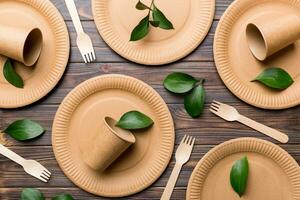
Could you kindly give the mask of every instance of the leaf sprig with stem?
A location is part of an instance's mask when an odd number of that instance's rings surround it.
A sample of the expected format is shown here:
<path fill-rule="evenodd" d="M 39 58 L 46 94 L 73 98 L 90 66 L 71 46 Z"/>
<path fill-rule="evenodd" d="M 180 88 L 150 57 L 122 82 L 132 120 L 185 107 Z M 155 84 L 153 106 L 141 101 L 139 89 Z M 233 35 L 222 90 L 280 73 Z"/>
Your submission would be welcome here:
<path fill-rule="evenodd" d="M 161 10 L 155 5 L 154 0 L 152 0 L 150 6 L 148 6 L 143 3 L 139 0 L 137 4 L 136 5 L 136 9 L 141 10 L 148 10 L 148 14 L 143 18 L 133 30 L 131 34 L 130 41 L 137 41 L 143 39 L 149 32 L 149 28 L 151 24 L 154 27 L 159 27 L 159 28 L 167 30 L 174 29 L 173 25 L 167 18 Z"/>
<path fill-rule="evenodd" d="M 196 79 L 192 76 L 191 75 L 179 72 L 175 72 L 170 74 L 165 78 L 164 83 L 164 87 L 169 91 L 173 93 L 179 94 L 183 94 L 185 95 L 184 100 L 184 105 L 186 110 L 190 116 L 194 118 L 198 117 L 203 113 L 205 102 L 205 90 L 203 85 L 205 80 L 203 79 L 198 80 Z"/>

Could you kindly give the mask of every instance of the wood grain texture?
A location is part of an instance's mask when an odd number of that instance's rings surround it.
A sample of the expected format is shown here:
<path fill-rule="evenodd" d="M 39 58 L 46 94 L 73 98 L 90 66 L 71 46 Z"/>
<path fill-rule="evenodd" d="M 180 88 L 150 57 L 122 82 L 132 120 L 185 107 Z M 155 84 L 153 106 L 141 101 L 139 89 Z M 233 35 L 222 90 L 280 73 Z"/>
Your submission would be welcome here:
<path fill-rule="evenodd" d="M 15 200 L 20 199 L 21 188 L 30 187 L 40 188 L 48 199 L 59 193 L 71 193 L 78 200 L 106 199 L 91 195 L 78 188 L 66 178 L 60 169 L 53 155 L 51 144 L 51 128 L 56 110 L 63 99 L 75 86 L 88 79 L 99 75 L 115 73 L 133 76 L 151 85 L 164 99 L 168 105 L 174 119 L 176 131 L 176 141 L 175 150 L 184 134 L 189 134 L 197 138 L 196 145 L 189 162 L 184 166 L 177 183 L 172 199 L 177 200 L 185 199 L 185 192 L 189 178 L 193 169 L 204 154 L 216 145 L 233 138 L 244 137 L 256 137 L 268 140 L 278 144 L 277 142 L 238 123 L 228 123 L 209 112 L 208 107 L 211 101 L 215 99 L 233 105 L 243 114 L 262 123 L 287 133 L 290 137 L 290 142 L 286 145 L 279 145 L 286 150 L 300 163 L 300 106 L 294 108 L 278 111 L 261 110 L 248 105 L 235 97 L 223 84 L 216 71 L 213 60 L 213 38 L 219 19 L 232 0 L 217 0 L 216 12 L 213 24 L 208 35 L 202 44 L 191 54 L 179 62 L 159 67 L 149 67 L 132 63 L 119 56 L 110 49 L 101 38 L 92 19 L 90 0 L 75 0 L 85 30 L 92 38 L 97 56 L 96 63 L 84 64 L 76 44 L 76 33 L 63 0 L 51 0 L 63 15 L 70 33 L 71 48 L 70 61 L 62 79 L 55 89 L 43 99 L 25 108 L 8 110 L 0 109 L 0 130 L 4 129 L 8 124 L 17 119 L 24 118 L 29 118 L 40 122 L 47 130 L 43 136 L 34 140 L 25 143 L 17 142 L 5 135 L 0 135 L 0 142 L 4 144 L 24 157 L 38 160 L 53 172 L 53 177 L 49 183 L 45 184 L 25 174 L 19 166 L 0 155 L 0 200 Z M 207 102 L 204 115 L 197 119 L 192 119 L 188 116 L 183 107 L 183 99 L 166 91 L 162 86 L 162 82 L 165 76 L 174 71 L 186 72 L 196 77 L 201 77 L 206 79 L 205 87 L 207 92 Z M 162 193 L 175 162 L 174 154 L 171 163 L 160 179 L 155 182 L 151 187 L 140 193 L 123 199 L 134 200 L 159 199 Z"/>

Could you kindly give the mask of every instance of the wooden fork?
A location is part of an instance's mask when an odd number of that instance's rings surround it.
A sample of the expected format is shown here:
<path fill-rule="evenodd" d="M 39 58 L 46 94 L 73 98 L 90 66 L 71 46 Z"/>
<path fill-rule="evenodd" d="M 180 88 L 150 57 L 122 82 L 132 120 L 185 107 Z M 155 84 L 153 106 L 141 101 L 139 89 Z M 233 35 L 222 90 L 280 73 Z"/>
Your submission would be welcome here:
<path fill-rule="evenodd" d="M 27 160 L 23 158 L 17 154 L 7 148 L 1 144 L 0 145 L 0 153 L 6 157 L 17 163 L 23 167 L 25 172 L 26 172 L 32 176 L 44 182 L 48 182 L 49 178 L 50 180 L 51 173 L 46 168 L 36 161 L 34 160 Z"/>
<path fill-rule="evenodd" d="M 228 121 L 237 121 L 266 135 L 282 143 L 286 143 L 289 141 L 289 137 L 285 134 L 281 132 L 269 127 L 257 122 L 242 115 L 233 107 L 223 103 L 214 100 L 210 107 L 210 111 L 220 117 Z"/>
<path fill-rule="evenodd" d="M 97 59 L 96 58 L 96 57 L 91 39 L 84 31 L 78 14 L 74 0 L 65 0 L 65 2 L 69 11 L 71 17 L 76 31 L 77 33 L 77 41 L 76 39 L 77 45 L 83 58 L 85 63 L 89 63 Z"/>
<path fill-rule="evenodd" d="M 178 177 L 182 167 L 189 159 L 194 145 L 195 139 L 195 138 L 185 135 L 182 140 L 179 146 L 178 147 L 175 155 L 176 163 L 169 179 L 166 187 L 161 198 L 161 200 L 169 200 L 171 196 L 176 183 Z"/>

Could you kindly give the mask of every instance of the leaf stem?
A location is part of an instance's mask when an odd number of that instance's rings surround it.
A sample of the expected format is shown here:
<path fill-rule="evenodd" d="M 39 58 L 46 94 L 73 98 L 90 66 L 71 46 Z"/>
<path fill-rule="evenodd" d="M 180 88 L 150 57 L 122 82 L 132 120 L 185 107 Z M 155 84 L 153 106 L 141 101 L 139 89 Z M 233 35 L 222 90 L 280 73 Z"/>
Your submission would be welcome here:
<path fill-rule="evenodd" d="M 150 8 L 148 14 L 149 16 L 150 14 L 150 13 L 153 9 L 152 8 L 154 4 L 154 0 L 152 0 L 150 5 L 149 8 Z"/>
<path fill-rule="evenodd" d="M 205 79 L 201 78 L 196 80 L 198 81 L 198 85 L 203 85 L 205 81 Z"/>

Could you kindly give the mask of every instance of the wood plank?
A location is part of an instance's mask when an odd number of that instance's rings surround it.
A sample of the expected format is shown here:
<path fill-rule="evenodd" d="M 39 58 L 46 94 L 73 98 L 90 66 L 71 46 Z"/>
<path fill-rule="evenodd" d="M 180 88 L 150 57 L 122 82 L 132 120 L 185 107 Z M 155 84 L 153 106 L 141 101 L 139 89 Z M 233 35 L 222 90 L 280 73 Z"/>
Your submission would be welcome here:
<path fill-rule="evenodd" d="M 43 193 L 46 198 L 47 199 L 48 199 L 52 198 L 58 194 L 63 193 L 69 193 L 77 200 L 93 200 L 110 199 L 96 196 L 85 192 L 82 190 L 78 188 L 70 187 L 72 188 L 39 188 Z M 135 195 L 130 196 L 130 197 L 119 198 L 117 199 L 124 200 L 156 200 L 160 199 L 163 189 L 162 187 L 151 187 Z M 1 189 L 0 187 L 0 194 L 3 194 L 4 198 L 1 198 L 1 200 L 20 200 L 20 194 L 22 190 L 22 188 L 9 188 Z M 176 187 L 174 191 L 172 196 L 172 200 L 181 200 L 185 199 L 185 196 L 186 188 L 178 187 Z"/>
<path fill-rule="evenodd" d="M 176 131 L 176 142 L 178 143 L 184 134 L 189 134 L 198 138 L 197 144 L 218 144 L 227 140 L 240 137 L 256 137 L 269 140 L 276 143 L 277 142 L 247 127 L 236 122 L 233 123 L 227 122 L 220 118 L 209 112 L 207 103 L 203 116 L 197 119 L 190 118 L 185 111 L 182 104 L 171 104 L 169 107 L 174 119 Z M 14 110 L 4 110 L 0 118 L 3 124 L 3 128 L 13 121 L 22 118 L 29 118 L 37 121 L 43 125 L 47 131 L 43 136 L 35 140 L 27 142 L 17 142 L 5 135 L 3 144 L 10 146 L 51 145 L 51 129 L 55 113 L 59 105 L 35 105 L 37 106 Z M 233 104 L 241 113 L 245 113 L 247 116 L 271 127 L 281 130 L 289 135 L 290 139 L 289 144 L 300 144 L 299 126 L 300 120 L 299 106 L 297 109 L 290 109 L 279 111 L 273 111 L 259 110 L 250 106 L 238 104 Z"/>
<path fill-rule="evenodd" d="M 133 64 L 119 56 L 110 49 L 101 38 L 93 21 L 90 1 L 75 0 L 84 28 L 93 40 L 97 56 L 97 62 L 86 65 L 82 63 L 82 59 L 76 44 L 76 35 L 70 17 L 63 0 L 51 0 L 61 12 L 66 22 L 70 34 L 71 48 L 69 64 L 66 73 L 56 88 L 47 97 L 26 108 L 6 110 L 0 108 L 0 129 L 4 129 L 12 121 L 22 118 L 31 118 L 41 123 L 47 130 L 43 136 L 35 140 L 24 143 L 18 142 L 6 136 L 0 135 L 0 142 L 6 145 L 24 157 L 38 160 L 53 172 L 53 177 L 49 183 L 45 184 L 25 174 L 20 167 L 0 155 L 0 200 L 14 200 L 20 198 L 20 193 L 23 187 L 38 187 L 43 191 L 48 199 L 62 192 L 69 192 L 77 199 L 104 199 L 89 194 L 78 188 L 66 178 L 58 166 L 53 154 L 51 146 L 51 128 L 56 110 L 67 93 L 77 85 L 83 81 L 99 75 L 114 73 L 130 75 L 144 81 L 153 87 L 167 102 L 174 119 L 176 130 L 176 149 L 181 138 L 187 133 L 197 138 L 196 145 L 190 161 L 184 167 L 174 192 L 172 199 L 180 200 L 185 198 L 185 192 L 189 177 L 200 158 L 208 151 L 216 145 L 227 140 L 239 137 L 253 136 L 278 143 L 240 124 L 225 122 L 208 111 L 209 103 L 214 99 L 233 105 L 241 112 L 252 118 L 265 124 L 281 130 L 289 134 L 290 138 L 289 144 L 280 146 L 287 150 L 300 164 L 300 139 L 299 130 L 300 116 L 299 107 L 278 111 L 270 111 L 254 108 L 242 102 L 229 92 L 220 79 L 214 66 L 213 59 L 213 38 L 219 20 L 224 11 L 233 0 L 217 0 L 216 5 L 216 12 L 211 30 L 201 45 L 190 55 L 178 62 L 160 67 L 151 67 Z M 207 104 L 203 116 L 198 119 L 191 119 L 183 109 L 183 99 L 166 91 L 162 86 L 162 82 L 165 76 L 174 71 L 180 71 L 192 74 L 196 77 L 203 77 L 207 80 L 205 84 L 207 92 Z M 123 199 L 159 199 L 165 186 L 175 162 L 173 153 L 172 161 L 160 179 L 143 192 Z"/>
<path fill-rule="evenodd" d="M 82 82 L 90 78 L 104 74 L 122 74 L 132 76 L 147 83 L 155 89 L 164 99 L 168 103 L 182 103 L 182 98 L 165 90 L 162 83 L 165 77 L 170 73 L 176 71 L 186 72 L 196 77 L 206 79 L 205 87 L 207 91 L 207 103 L 214 99 L 218 99 L 227 102 L 240 102 L 224 85 L 220 79 L 212 62 L 179 62 L 174 64 L 168 65 L 161 67 L 151 67 L 143 66 L 132 63 L 93 63 L 88 65 L 77 63 L 69 64 L 65 74 L 56 88 L 40 101 L 36 102 L 33 106 L 39 104 L 59 104 L 68 93 L 76 86 Z"/>
<path fill-rule="evenodd" d="M 78 10 L 79 15 L 81 20 L 84 21 L 93 20 L 93 17 L 91 7 L 91 1 L 83 0 L 75 0 L 76 5 Z M 223 13 L 233 0 L 225 0 L 223 1 L 216 1 L 216 7 L 214 19 L 220 19 Z M 69 13 L 63 0 L 51 0 L 51 1 L 58 9 L 63 16 L 65 20 L 71 20 Z"/>
<path fill-rule="evenodd" d="M 12 162 L 1 156 L 0 159 L 0 188 L 21 187 L 74 187 L 74 184 L 69 181 L 65 176 L 59 167 L 54 157 L 51 147 L 43 147 L 40 146 L 36 147 L 17 147 L 19 148 L 11 147 L 12 150 L 18 153 L 26 158 L 34 159 L 39 161 L 53 173 L 52 179 L 50 179 L 49 183 L 44 183 L 24 173 L 23 169 L 16 164 Z M 177 183 L 177 187 L 186 187 L 188 183 L 189 178 L 194 168 L 203 155 L 213 147 L 212 145 L 200 145 L 196 144 L 190 160 L 183 168 Z M 152 187 L 164 187 L 166 184 L 175 163 L 174 160 L 174 154 L 172 160 L 167 169 L 159 179 L 154 183 Z M 300 145 L 280 145 L 287 151 L 295 158 L 298 163 L 300 163 L 300 153 L 299 151 Z M 200 140 L 198 136 L 197 144 L 199 140 Z"/>

